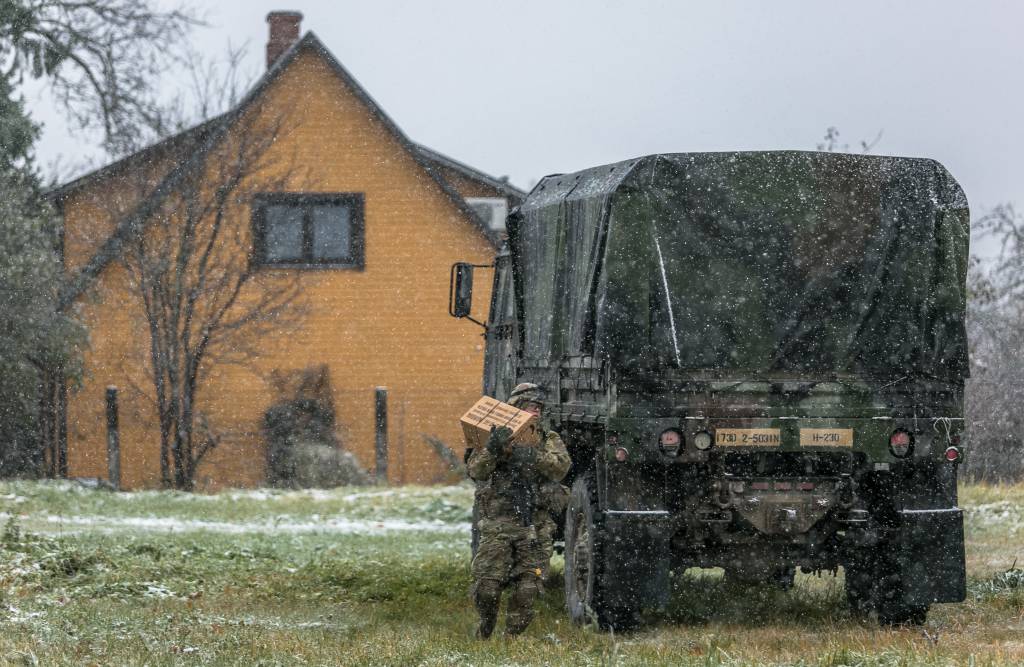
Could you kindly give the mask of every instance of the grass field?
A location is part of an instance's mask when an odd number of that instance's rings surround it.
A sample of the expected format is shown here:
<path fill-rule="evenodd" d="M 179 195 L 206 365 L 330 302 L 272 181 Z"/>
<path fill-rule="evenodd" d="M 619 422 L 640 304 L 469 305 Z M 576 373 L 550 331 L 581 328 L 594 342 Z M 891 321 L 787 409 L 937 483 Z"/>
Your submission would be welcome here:
<path fill-rule="evenodd" d="M 800 575 L 794 590 L 733 589 L 713 572 L 690 572 L 676 579 L 673 605 L 650 629 L 618 637 L 572 626 L 565 618 L 561 588 L 554 586 L 542 598 L 537 619 L 523 638 L 480 643 L 471 639 L 475 618 L 467 592 L 469 585 L 468 523 L 472 492 L 469 486 L 296 492 L 238 491 L 209 496 L 159 492 L 119 494 L 63 483 L 0 483 L 0 647 L 0 664 L 487 665 L 658 665 L 1024 665 L 1024 572 L 1012 566 L 1024 564 L 1024 487 L 967 486 L 960 501 L 967 509 L 969 593 L 965 604 L 935 606 L 924 628 L 889 630 L 852 617 L 845 606 L 841 577 Z"/>

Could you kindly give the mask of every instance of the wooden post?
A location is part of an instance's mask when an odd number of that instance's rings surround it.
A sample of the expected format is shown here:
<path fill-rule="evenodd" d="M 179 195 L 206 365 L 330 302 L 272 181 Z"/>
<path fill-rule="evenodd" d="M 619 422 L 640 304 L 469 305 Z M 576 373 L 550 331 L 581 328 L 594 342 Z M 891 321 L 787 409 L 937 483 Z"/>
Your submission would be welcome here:
<path fill-rule="evenodd" d="M 106 390 L 107 445 L 108 480 L 115 489 L 120 490 L 121 486 L 121 470 L 119 432 L 118 403 L 117 396 L 118 390 L 116 386 L 108 386 Z"/>
<path fill-rule="evenodd" d="M 68 471 L 68 402 L 67 380 L 61 375 L 58 380 L 57 395 L 58 406 L 57 419 L 57 473 L 60 478 L 68 478 Z"/>
<path fill-rule="evenodd" d="M 55 434 L 56 420 L 54 415 L 56 410 L 55 389 L 51 372 L 43 371 L 42 378 L 39 406 L 38 449 L 42 476 L 51 478 L 56 476 L 56 441 Z"/>
<path fill-rule="evenodd" d="M 376 465 L 376 479 L 379 484 L 387 484 L 388 451 L 387 429 L 388 425 L 387 408 L 387 388 L 378 386 L 375 391 L 375 424 L 376 434 L 375 443 Z"/>

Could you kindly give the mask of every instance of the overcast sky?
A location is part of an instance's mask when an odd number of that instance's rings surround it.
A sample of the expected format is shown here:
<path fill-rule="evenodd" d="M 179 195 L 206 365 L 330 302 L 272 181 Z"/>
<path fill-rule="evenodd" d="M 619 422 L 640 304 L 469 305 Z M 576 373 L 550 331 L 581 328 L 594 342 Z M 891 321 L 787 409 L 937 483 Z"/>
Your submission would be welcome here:
<path fill-rule="evenodd" d="M 1005 1 L 808 2 L 536 0 L 508 2 L 480 0 L 292 0 L 291 4 L 262 0 L 221 0 L 207 3 L 194 2 L 211 26 L 195 30 L 192 41 L 207 54 L 225 53 L 228 42 L 248 45 L 247 69 L 254 75 L 262 71 L 268 10 L 296 9 L 304 13 L 303 31 L 312 29 L 411 139 L 528 189 L 541 176 L 656 152 L 762 149 L 813 149 L 829 126 L 839 127 L 841 140 L 857 151 L 860 140 L 882 135 L 873 152 L 936 158 L 963 184 L 975 215 L 1000 202 L 1024 203 L 1024 38 L 1024 3 Z M 38 156 L 44 165 L 61 153 L 73 163 L 89 152 L 88 145 L 72 137 L 41 95 L 30 92 L 29 105 L 47 125 Z"/>

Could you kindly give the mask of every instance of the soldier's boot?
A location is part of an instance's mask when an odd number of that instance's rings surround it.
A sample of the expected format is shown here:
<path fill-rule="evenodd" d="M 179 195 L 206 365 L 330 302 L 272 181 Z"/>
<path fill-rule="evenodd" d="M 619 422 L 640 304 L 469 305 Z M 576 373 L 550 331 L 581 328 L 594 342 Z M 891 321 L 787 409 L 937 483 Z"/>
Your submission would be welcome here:
<path fill-rule="evenodd" d="M 514 583 L 508 605 L 505 634 L 510 637 L 517 636 L 527 629 L 534 615 L 533 604 L 539 592 L 539 575 L 535 572 L 529 572 L 520 576 Z"/>
<path fill-rule="evenodd" d="M 500 582 L 488 579 L 483 579 L 474 586 L 474 603 L 480 619 L 476 634 L 477 639 L 488 639 L 494 631 L 497 621 L 500 602 L 501 587 Z"/>

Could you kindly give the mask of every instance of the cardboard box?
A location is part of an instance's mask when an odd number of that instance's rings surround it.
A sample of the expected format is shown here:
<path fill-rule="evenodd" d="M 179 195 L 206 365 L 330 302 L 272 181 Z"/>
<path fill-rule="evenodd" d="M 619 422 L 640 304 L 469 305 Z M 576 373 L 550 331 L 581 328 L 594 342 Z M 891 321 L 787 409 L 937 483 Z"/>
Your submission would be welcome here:
<path fill-rule="evenodd" d="M 512 430 L 511 442 L 518 446 L 537 446 L 540 442 L 540 429 L 536 416 L 490 397 L 484 396 L 475 403 L 460 419 L 468 448 L 482 447 L 486 445 L 492 426 L 504 426 Z"/>

